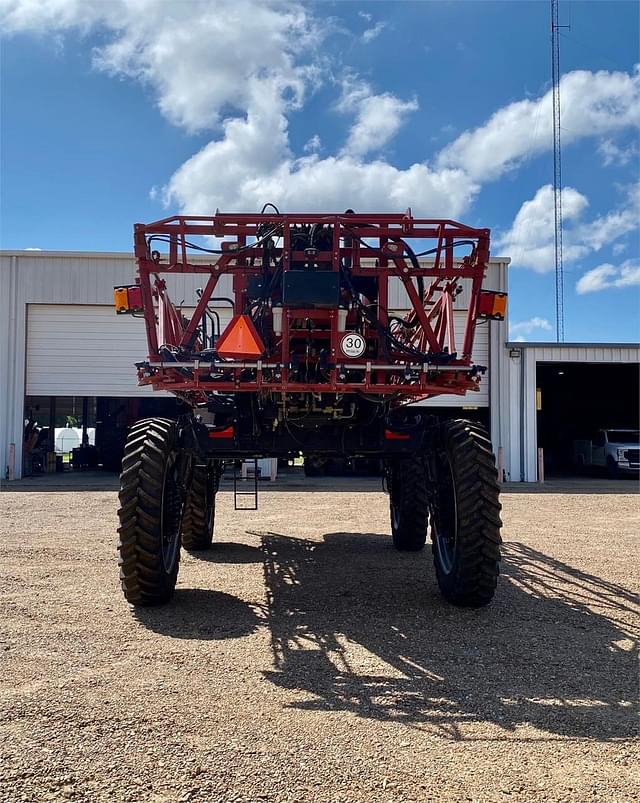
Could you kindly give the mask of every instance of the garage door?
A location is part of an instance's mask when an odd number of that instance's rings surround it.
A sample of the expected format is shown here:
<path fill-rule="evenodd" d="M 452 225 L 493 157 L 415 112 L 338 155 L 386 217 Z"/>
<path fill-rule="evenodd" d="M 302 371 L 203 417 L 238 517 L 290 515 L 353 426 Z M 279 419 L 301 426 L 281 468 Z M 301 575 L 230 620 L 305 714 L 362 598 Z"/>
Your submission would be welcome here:
<path fill-rule="evenodd" d="M 112 306 L 74 305 L 28 305 L 27 326 L 27 361 L 26 394 L 36 396 L 96 396 L 127 397 L 149 395 L 153 390 L 137 385 L 134 364 L 147 356 L 146 338 L 143 319 L 116 315 Z M 488 374 L 482 380 L 480 392 L 463 397 L 452 395 L 443 395 L 420 403 L 430 406 L 488 406 Z M 477 329 L 473 355 L 477 364 L 488 365 L 488 326 L 480 325 Z M 466 313 L 462 311 L 455 313 L 457 345 L 462 342 Z M 231 315 L 227 308 L 219 310 L 223 329 Z"/>
<path fill-rule="evenodd" d="M 100 396 L 121 397 L 144 396 L 154 393 L 150 388 L 137 386 L 134 363 L 145 359 L 147 352 L 146 334 L 143 319 L 123 315 L 117 316 L 112 306 L 74 305 L 38 305 L 28 305 L 27 316 L 27 353 L 26 394 L 38 396 Z M 223 325 L 229 314 L 227 310 L 220 310 Z"/>

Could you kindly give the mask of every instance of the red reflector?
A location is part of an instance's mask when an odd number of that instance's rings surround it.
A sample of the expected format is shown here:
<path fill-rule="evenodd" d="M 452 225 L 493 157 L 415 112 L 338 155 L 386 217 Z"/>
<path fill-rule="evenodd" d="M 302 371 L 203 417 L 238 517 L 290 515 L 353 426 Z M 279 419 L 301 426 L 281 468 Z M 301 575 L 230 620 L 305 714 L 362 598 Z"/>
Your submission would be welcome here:
<path fill-rule="evenodd" d="M 394 440 L 410 440 L 410 434 L 398 432 L 390 431 L 392 430 L 385 429 L 385 439 Z"/>
<path fill-rule="evenodd" d="M 143 308 L 142 299 L 142 295 L 141 288 L 138 286 L 127 287 L 127 291 L 129 306 L 129 308 L 138 310 Z"/>
<path fill-rule="evenodd" d="M 234 426 L 233 425 L 221 430 L 213 430 L 209 431 L 208 436 L 211 439 L 228 439 L 234 437 Z"/>
<path fill-rule="evenodd" d="M 232 319 L 218 340 L 215 347 L 218 354 L 223 357 L 238 358 L 259 358 L 264 352 L 264 345 L 250 317 L 246 315 L 236 315 Z"/>

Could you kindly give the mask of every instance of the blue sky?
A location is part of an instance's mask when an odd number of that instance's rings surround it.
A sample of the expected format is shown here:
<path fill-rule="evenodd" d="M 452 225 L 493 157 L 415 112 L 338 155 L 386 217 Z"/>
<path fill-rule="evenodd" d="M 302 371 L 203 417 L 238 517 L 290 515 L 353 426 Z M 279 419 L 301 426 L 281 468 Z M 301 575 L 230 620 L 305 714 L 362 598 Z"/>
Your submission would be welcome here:
<path fill-rule="evenodd" d="M 493 230 L 494 254 L 511 256 L 510 311 L 513 337 L 550 341 L 555 335 L 551 180 L 549 6 L 547 2 L 296 3 L 292 2 L 146 2 L 145 10 L 124 0 L 49 0 L 45 3 L 0 0 L 2 138 L 1 247 L 79 250 L 130 250 L 132 223 L 160 218 L 171 212 L 212 213 L 216 208 L 253 210 L 272 200 L 286 209 L 414 209 L 415 214 L 454 218 Z M 638 237 L 640 83 L 638 42 L 639 14 L 636 2 L 564 2 L 560 4 L 561 40 L 565 230 L 565 340 L 626 341 L 639 339 L 640 242 Z"/>

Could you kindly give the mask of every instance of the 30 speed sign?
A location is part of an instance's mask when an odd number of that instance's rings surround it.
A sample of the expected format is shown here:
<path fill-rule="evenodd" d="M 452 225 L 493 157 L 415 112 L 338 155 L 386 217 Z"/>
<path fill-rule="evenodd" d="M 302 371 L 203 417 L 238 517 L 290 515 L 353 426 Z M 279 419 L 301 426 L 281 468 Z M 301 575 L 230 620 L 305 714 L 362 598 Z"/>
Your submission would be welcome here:
<path fill-rule="evenodd" d="M 348 333 L 342 338 L 340 346 L 342 352 L 346 357 L 355 358 L 361 357 L 365 353 L 366 347 L 366 341 L 362 336 L 356 333 Z"/>

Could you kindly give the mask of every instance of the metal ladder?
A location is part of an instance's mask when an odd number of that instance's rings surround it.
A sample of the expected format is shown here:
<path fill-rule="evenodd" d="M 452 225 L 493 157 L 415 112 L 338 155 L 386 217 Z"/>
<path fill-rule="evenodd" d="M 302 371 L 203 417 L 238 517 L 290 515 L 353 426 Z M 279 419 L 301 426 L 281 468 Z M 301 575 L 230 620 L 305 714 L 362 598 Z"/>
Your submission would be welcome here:
<path fill-rule="evenodd" d="M 253 486 L 248 491 L 242 483 L 249 482 L 250 478 L 243 480 L 239 472 L 238 463 L 234 463 L 233 483 L 234 497 L 234 510 L 239 511 L 245 510 L 249 511 L 258 509 L 258 463 L 257 458 L 253 458 Z M 252 497 L 246 504 L 240 504 L 240 497 Z"/>

